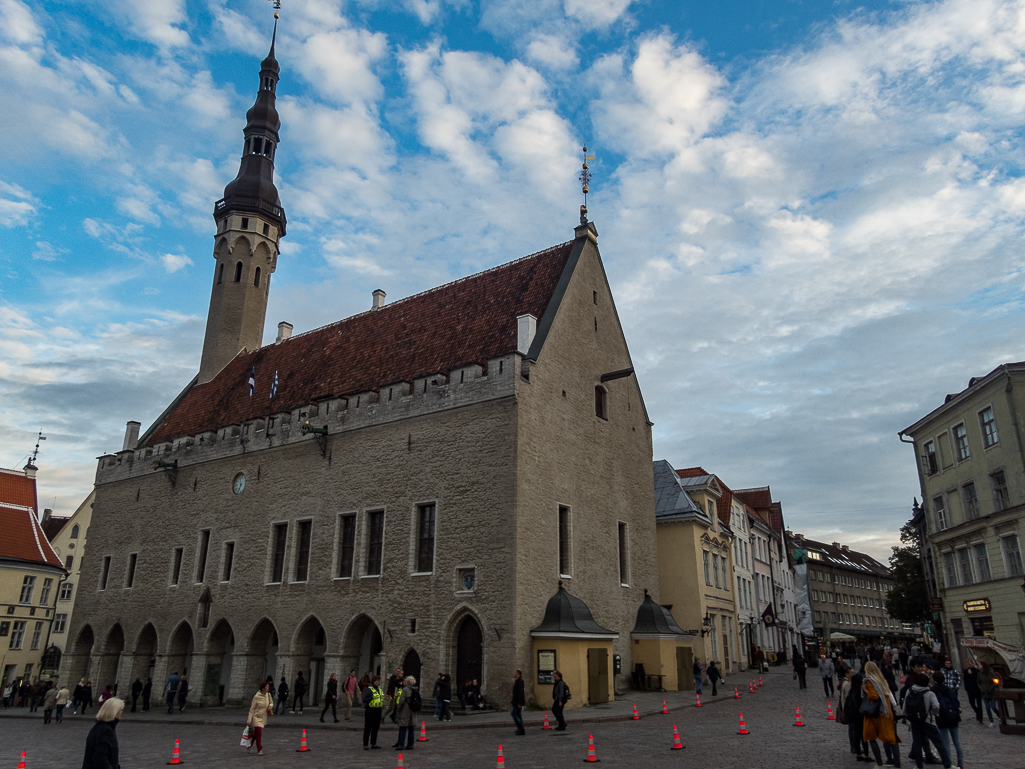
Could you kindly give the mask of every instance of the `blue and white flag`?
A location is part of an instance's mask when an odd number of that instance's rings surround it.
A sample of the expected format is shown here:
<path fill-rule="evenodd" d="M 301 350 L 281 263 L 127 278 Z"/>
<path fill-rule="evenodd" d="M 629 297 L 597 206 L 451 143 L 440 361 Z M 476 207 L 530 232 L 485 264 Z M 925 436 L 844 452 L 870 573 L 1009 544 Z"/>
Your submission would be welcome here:
<path fill-rule="evenodd" d="M 275 371 L 270 392 L 270 398 L 273 399 L 276 394 L 278 382 L 278 372 L 276 369 Z"/>
<path fill-rule="evenodd" d="M 248 381 L 249 387 L 249 394 L 251 398 L 254 393 L 255 389 L 255 366 L 251 369 L 251 373 Z"/>

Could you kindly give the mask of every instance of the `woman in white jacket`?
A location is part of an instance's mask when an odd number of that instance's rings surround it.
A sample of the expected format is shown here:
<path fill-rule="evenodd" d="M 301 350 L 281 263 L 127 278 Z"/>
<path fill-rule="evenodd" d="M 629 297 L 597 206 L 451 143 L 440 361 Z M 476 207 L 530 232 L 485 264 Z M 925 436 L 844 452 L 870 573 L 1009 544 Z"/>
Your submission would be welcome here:
<path fill-rule="evenodd" d="M 248 717 L 247 725 L 253 729 L 258 755 L 263 755 L 262 742 L 262 731 L 266 724 L 268 715 L 272 713 L 273 703 L 273 696 L 270 692 L 270 682 L 265 681 L 260 684 L 260 689 L 253 697 Z M 251 752 L 251 745 L 246 751 Z"/>

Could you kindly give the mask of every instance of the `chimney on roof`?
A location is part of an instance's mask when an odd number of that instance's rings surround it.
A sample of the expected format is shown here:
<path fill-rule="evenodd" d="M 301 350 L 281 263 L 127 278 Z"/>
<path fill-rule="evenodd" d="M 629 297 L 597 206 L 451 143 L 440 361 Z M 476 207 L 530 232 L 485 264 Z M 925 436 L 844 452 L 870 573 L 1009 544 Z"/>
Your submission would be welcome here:
<path fill-rule="evenodd" d="M 43 513 L 41 524 L 45 524 L 52 516 L 53 512 L 52 508 L 44 508 Z"/>
<path fill-rule="evenodd" d="M 122 451 L 134 450 L 137 446 L 141 424 L 137 421 L 128 421 L 126 424 L 126 429 L 124 437 Z"/>
<path fill-rule="evenodd" d="M 278 323 L 278 333 L 274 344 L 278 344 L 290 338 L 293 330 L 293 325 L 283 321 Z"/>
<path fill-rule="evenodd" d="M 849 546 L 847 545 L 842 545 L 840 549 L 844 552 L 849 552 Z"/>
<path fill-rule="evenodd" d="M 32 479 L 36 479 L 37 470 L 38 468 L 34 465 L 30 459 L 29 461 L 24 467 L 24 473 L 27 478 Z"/>
<path fill-rule="evenodd" d="M 373 298 L 372 303 L 372 310 L 376 310 L 382 308 L 385 304 L 386 291 L 379 289 L 375 289 L 372 293 Z"/>
<path fill-rule="evenodd" d="M 795 539 L 796 539 L 803 542 L 805 538 L 803 534 L 799 533 L 798 533 L 794 535 Z"/>
<path fill-rule="evenodd" d="M 536 317 L 529 313 L 517 316 L 517 351 L 522 354 L 526 355 L 529 350 L 534 337 L 536 333 L 536 327 L 537 321 Z"/>
<path fill-rule="evenodd" d="M 833 543 L 832 541 L 832 546 L 836 548 L 841 548 L 841 547 L 840 543 L 834 541 Z"/>

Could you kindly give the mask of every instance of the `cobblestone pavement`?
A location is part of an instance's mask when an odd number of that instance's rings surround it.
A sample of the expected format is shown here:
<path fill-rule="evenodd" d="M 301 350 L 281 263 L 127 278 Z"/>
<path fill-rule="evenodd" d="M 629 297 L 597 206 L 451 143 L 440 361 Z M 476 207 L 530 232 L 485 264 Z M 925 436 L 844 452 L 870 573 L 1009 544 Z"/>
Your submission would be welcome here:
<path fill-rule="evenodd" d="M 554 769 L 582 763 L 587 754 L 588 734 L 594 735 L 597 756 L 603 765 L 631 769 L 720 769 L 729 768 L 757 769 L 864 766 L 850 756 L 845 727 L 826 719 L 826 698 L 819 689 L 817 677 L 809 676 L 810 689 L 799 691 L 787 672 L 765 675 L 765 687 L 748 695 L 746 678 L 730 678 L 730 693 L 702 697 L 703 708 L 694 708 L 693 693 L 626 694 L 616 703 L 569 712 L 567 732 L 542 731 L 542 712 L 525 712 L 528 735 L 516 737 L 507 713 L 455 718 L 451 724 L 438 724 L 426 714 L 429 741 L 403 753 L 405 769 L 495 767 L 498 745 L 502 745 L 507 769 Z M 379 735 L 383 750 L 363 751 L 359 723 L 319 725 L 319 712 L 308 707 L 305 716 L 273 716 L 264 734 L 265 756 L 249 755 L 238 745 L 246 714 L 222 709 L 196 709 L 169 716 L 162 710 L 145 715 L 127 713 L 118 728 L 123 769 L 158 769 L 170 759 L 175 738 L 180 739 L 184 769 L 293 769 L 394 769 L 398 752 L 390 748 L 398 734 L 390 723 Z M 93 722 L 92 717 L 68 717 L 63 725 L 43 725 L 41 717 L 28 719 L 26 710 L 18 708 L 0 713 L 0 769 L 15 769 L 22 749 L 27 751 L 27 769 L 77 769 L 81 764 L 85 737 Z M 1025 738 L 1003 735 L 970 719 L 962 723 L 961 738 L 967 768 L 1025 769 Z M 906 758 L 911 736 L 901 727 L 903 766 L 914 766 Z M 685 750 L 671 751 L 673 724 L 678 727 Z M 305 725 L 310 749 L 305 755 L 296 752 Z M 800 706 L 805 728 L 794 728 L 794 706 Z M 750 735 L 737 735 L 741 711 Z M 741 700 L 732 699 L 732 685 L 743 683 Z M 663 695 L 672 712 L 659 715 Z M 635 701 L 643 718 L 630 720 Z"/>

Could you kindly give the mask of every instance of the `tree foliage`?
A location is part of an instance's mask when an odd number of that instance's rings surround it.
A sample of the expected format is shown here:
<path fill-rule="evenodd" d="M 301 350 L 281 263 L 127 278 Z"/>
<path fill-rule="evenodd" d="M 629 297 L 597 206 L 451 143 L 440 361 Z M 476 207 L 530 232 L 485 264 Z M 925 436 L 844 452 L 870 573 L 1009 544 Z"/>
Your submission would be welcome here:
<path fill-rule="evenodd" d="M 902 545 L 892 547 L 893 554 L 888 558 L 894 587 L 886 596 L 886 609 L 890 616 L 901 622 L 915 624 L 926 622 L 932 619 L 922 563 L 920 543 L 918 533 L 910 522 L 901 527 L 900 537 Z"/>

